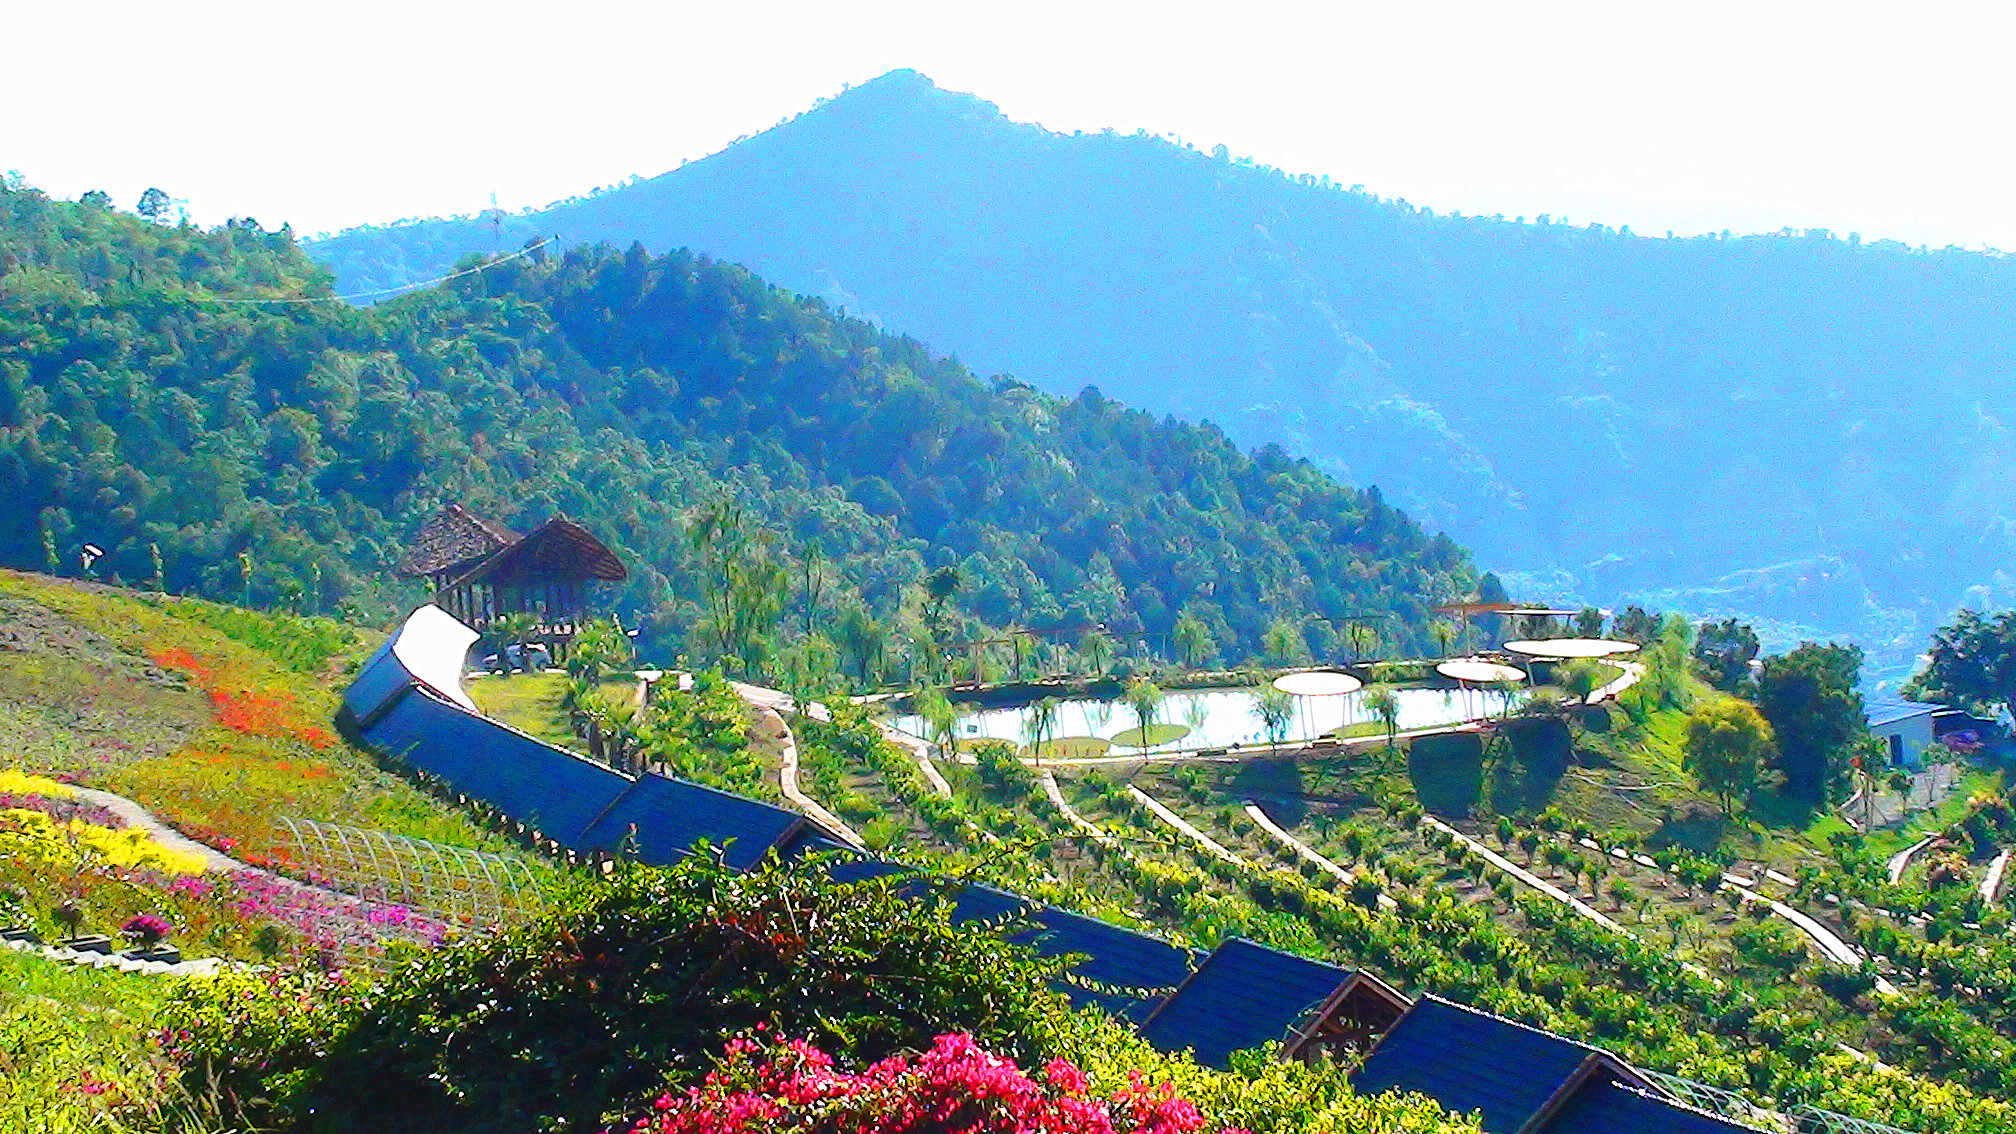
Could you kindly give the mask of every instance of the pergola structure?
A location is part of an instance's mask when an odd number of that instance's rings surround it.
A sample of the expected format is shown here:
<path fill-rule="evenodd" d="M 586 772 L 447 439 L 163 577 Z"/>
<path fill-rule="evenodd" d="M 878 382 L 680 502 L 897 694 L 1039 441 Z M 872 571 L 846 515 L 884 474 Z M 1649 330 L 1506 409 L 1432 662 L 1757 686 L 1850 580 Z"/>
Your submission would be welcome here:
<path fill-rule="evenodd" d="M 506 615 L 525 613 L 536 619 L 536 638 L 561 649 L 572 639 L 587 608 L 588 586 L 595 582 L 619 582 L 627 577 L 627 569 L 611 550 L 580 525 L 561 516 L 551 519 L 523 536 L 455 504 L 450 504 L 424 527 L 397 568 L 401 577 L 426 577 L 435 588 L 433 602 L 479 632 Z"/>

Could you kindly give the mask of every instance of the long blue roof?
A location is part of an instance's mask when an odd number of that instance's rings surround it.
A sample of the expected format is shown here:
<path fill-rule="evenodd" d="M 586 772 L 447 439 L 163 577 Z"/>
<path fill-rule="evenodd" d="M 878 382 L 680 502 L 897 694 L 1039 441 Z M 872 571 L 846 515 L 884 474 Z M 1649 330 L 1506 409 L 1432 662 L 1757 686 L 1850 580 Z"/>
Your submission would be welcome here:
<path fill-rule="evenodd" d="M 1597 1049 L 1534 1028 L 1425 994 L 1375 1046 L 1352 1080 L 1362 1094 L 1396 1090 L 1424 1093 L 1452 1112 L 1480 1111 L 1485 1134 L 1515 1134 L 1558 1092 Z"/>
<path fill-rule="evenodd" d="M 1070 972 L 1105 987 L 1096 991 L 1068 981 L 1061 988 L 1077 1005 L 1096 1005 L 1119 1017 L 1138 1023 L 1177 985 L 1190 975 L 1194 958 L 1190 952 L 1161 939 L 1113 925 L 1088 916 L 1036 903 L 1029 899 L 988 886 L 966 886 L 953 897 L 953 922 L 1025 920 L 1031 925 L 1008 933 L 1007 940 L 1029 946 L 1045 957 L 1083 955 Z"/>
<path fill-rule="evenodd" d="M 1576 1091 L 1537 1134 L 1756 1134 L 1752 1128 L 1619 1083 L 1592 1081 Z"/>
<path fill-rule="evenodd" d="M 1198 1062 L 1224 1069 L 1233 1052 L 1258 1046 L 1271 1040 L 1288 1040 L 1295 1028 L 1352 976 L 1351 970 L 1287 953 L 1240 938 L 1223 942 L 1142 1028 L 1142 1035 L 1161 1051 L 1192 1049 Z"/>

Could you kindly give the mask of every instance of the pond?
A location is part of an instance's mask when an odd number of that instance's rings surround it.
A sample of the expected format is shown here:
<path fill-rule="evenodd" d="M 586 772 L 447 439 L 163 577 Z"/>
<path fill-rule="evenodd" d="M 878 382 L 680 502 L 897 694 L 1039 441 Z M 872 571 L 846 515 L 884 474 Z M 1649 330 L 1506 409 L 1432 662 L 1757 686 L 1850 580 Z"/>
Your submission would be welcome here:
<path fill-rule="evenodd" d="M 1087 698 L 1060 701 L 1054 737 L 1061 755 L 1086 755 L 1109 741 L 1114 756 L 1266 744 L 1268 737 L 1251 688 L 1210 688 L 1168 692 L 1156 717 L 1157 727 L 1146 739 L 1159 742 L 1140 748 L 1133 711 L 1122 702 Z M 1395 690 L 1399 705 L 1398 727 L 1401 731 L 1443 725 L 1500 713 L 1524 694 L 1491 691 L 1417 688 Z M 1342 696 L 1298 697 L 1284 740 L 1288 742 L 1307 741 L 1355 724 L 1377 721 L 1360 692 Z M 957 725 L 960 739 L 994 738 L 1026 745 L 1029 705 L 961 713 Z M 905 714 L 891 720 L 894 727 L 915 736 L 929 737 L 921 718 Z"/>

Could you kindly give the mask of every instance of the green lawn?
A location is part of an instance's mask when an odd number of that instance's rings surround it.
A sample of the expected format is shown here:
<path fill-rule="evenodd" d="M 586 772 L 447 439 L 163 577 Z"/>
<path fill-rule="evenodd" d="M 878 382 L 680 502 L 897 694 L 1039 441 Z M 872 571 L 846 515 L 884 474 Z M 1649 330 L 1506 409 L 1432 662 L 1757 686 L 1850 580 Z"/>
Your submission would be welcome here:
<path fill-rule="evenodd" d="M 1111 738 L 1113 745 L 1124 748 L 1146 748 L 1174 742 L 1190 734 L 1192 730 L 1185 725 L 1163 722 L 1153 723 L 1145 732 L 1139 726 L 1124 730 Z"/>
<path fill-rule="evenodd" d="M 504 676 L 486 675 L 467 681 L 464 687 L 481 712 L 545 742 L 564 748 L 577 748 L 580 742 L 574 734 L 568 715 L 562 707 L 566 686 L 566 675 L 558 673 L 518 673 Z"/>

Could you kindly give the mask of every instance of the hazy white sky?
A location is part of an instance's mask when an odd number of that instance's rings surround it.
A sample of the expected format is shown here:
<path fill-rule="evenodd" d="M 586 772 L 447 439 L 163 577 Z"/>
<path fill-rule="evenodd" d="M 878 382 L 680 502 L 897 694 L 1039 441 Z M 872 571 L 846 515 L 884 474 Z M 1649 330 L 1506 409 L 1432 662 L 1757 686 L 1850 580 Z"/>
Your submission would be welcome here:
<path fill-rule="evenodd" d="M 852 84 L 904 65 L 1054 129 L 1145 128 L 1445 210 L 1600 221 L 1648 233 L 1819 227 L 1920 243 L 2016 246 L 2016 151 L 2012 151 L 2011 16 L 1991 4 L 1449 3 L 1011 3 L 549 3 L 354 0 L 333 4 L 190 0 L 174 3 L 4 1 L 10 110 L 0 121 L 0 164 L 60 197 L 104 187 L 126 208 L 151 184 L 187 199 L 201 222 L 241 214 L 311 232 L 403 217 L 539 204 L 711 153 Z"/>

